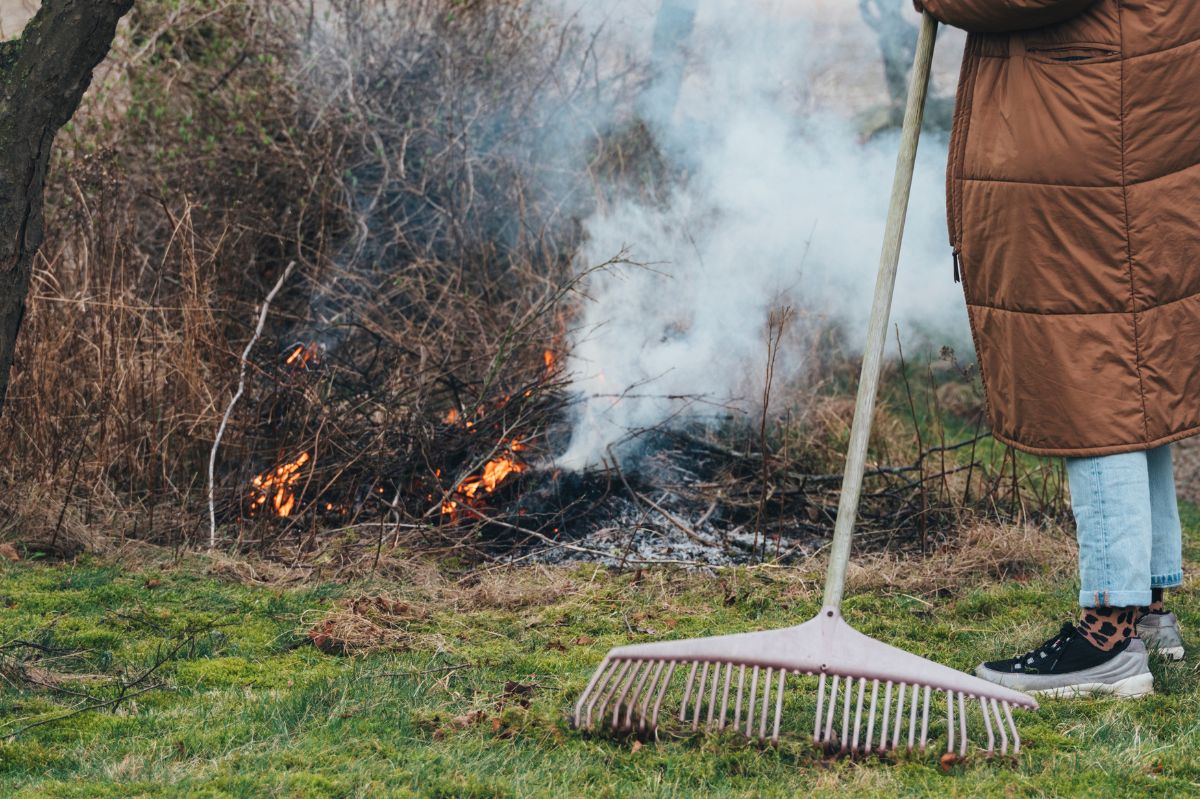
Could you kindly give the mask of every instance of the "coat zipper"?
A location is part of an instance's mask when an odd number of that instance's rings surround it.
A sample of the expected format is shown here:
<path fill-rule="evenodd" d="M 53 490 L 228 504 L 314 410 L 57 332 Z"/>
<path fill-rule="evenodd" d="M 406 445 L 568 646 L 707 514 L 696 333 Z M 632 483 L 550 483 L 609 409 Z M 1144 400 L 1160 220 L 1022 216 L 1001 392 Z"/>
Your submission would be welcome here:
<path fill-rule="evenodd" d="M 1100 58 L 1109 58 L 1119 55 L 1119 51 L 1098 46 L 1076 44 L 1048 47 L 1029 47 L 1026 52 L 1040 55 L 1052 61 L 1067 63 L 1072 62 L 1085 61 Z"/>

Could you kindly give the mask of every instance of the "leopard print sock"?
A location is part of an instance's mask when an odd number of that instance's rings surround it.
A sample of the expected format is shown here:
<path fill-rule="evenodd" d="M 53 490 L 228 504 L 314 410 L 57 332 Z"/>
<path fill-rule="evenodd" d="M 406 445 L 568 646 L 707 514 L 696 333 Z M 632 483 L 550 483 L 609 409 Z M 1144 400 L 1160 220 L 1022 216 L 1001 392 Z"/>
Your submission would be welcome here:
<path fill-rule="evenodd" d="M 1081 634 L 1094 646 L 1102 651 L 1110 651 L 1135 636 L 1135 620 L 1139 609 L 1135 606 L 1123 607 L 1083 608 L 1081 619 L 1077 627 Z"/>

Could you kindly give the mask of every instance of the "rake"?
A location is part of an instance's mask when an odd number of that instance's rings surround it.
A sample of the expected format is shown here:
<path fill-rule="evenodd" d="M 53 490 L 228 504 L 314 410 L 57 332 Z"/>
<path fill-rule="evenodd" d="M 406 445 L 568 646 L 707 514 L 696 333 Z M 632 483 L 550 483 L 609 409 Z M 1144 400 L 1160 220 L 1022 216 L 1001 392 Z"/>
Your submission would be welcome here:
<path fill-rule="evenodd" d="M 681 692 L 673 681 L 685 673 L 677 720 L 695 730 L 731 729 L 753 739 L 779 741 L 788 682 L 816 685 L 816 709 L 811 718 L 812 742 L 828 750 L 853 753 L 919 748 L 925 752 L 931 736 L 931 711 L 944 716 L 947 752 L 967 756 L 969 715 L 981 715 L 987 752 L 1019 753 L 1021 740 L 1013 717 L 1013 707 L 1038 708 L 1031 697 L 917 656 L 863 635 L 843 620 L 840 610 L 854 524 L 862 485 L 868 443 L 938 23 L 924 13 L 910 87 L 890 205 L 821 610 L 808 622 L 784 629 L 619 647 L 609 652 L 592 677 L 574 709 L 574 727 L 591 731 L 607 724 L 613 731 L 657 732 L 663 704 L 673 707 Z"/>

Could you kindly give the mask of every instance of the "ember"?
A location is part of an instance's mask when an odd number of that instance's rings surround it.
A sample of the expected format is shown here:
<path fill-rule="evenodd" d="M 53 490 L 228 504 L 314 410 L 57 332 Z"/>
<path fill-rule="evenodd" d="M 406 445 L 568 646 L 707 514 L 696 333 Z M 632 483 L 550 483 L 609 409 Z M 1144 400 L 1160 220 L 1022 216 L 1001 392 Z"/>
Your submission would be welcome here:
<path fill-rule="evenodd" d="M 306 345 L 300 344 L 295 345 L 290 354 L 285 361 L 285 365 L 298 369 L 308 369 L 316 367 L 320 364 L 320 347 L 316 342 L 312 342 Z"/>
<path fill-rule="evenodd" d="M 292 461 L 280 465 L 269 471 L 255 477 L 251 482 L 253 489 L 250 494 L 251 505 L 249 515 L 254 516 L 257 511 L 270 503 L 273 513 L 279 517 L 288 517 L 295 508 L 297 499 L 293 487 L 301 477 L 301 469 L 310 461 L 311 457 L 308 452 L 304 452 Z"/>

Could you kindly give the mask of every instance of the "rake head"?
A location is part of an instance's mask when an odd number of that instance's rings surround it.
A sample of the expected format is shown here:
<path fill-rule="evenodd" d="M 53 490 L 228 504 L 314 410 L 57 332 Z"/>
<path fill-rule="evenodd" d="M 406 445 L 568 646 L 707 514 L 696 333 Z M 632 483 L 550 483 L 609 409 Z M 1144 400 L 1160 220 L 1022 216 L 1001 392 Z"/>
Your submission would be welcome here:
<path fill-rule="evenodd" d="M 978 706 L 987 738 L 986 752 L 1005 754 L 1020 752 L 1020 738 L 1012 714 L 1013 706 L 1036 709 L 1038 704 L 1028 695 L 979 679 L 875 640 L 853 629 L 836 610 L 827 607 L 805 624 L 776 630 L 614 648 L 599 666 L 575 707 L 573 726 L 590 731 L 607 725 L 615 731 L 656 731 L 664 701 L 673 706 L 679 691 L 672 688 L 673 677 L 687 673 L 677 718 L 693 729 L 722 730 L 731 722 L 733 731 L 761 740 L 780 740 L 786 682 L 815 678 L 817 685 L 816 711 L 812 716 L 812 739 L 817 745 L 846 753 L 884 752 L 904 747 L 926 749 L 929 741 L 931 704 L 945 704 L 947 752 L 967 755 L 969 709 Z"/>

